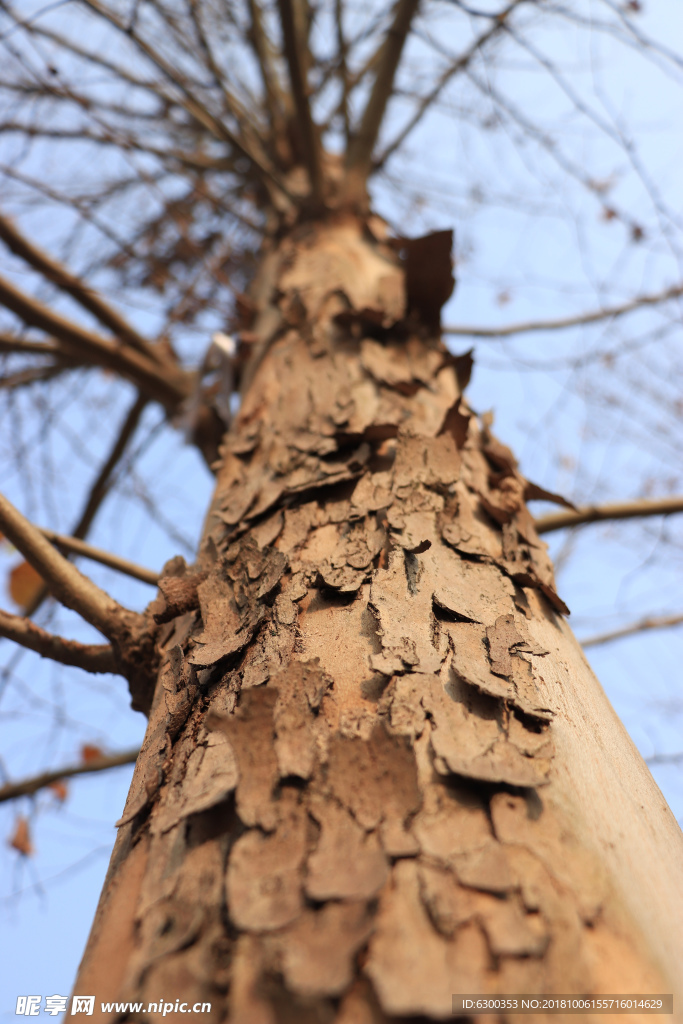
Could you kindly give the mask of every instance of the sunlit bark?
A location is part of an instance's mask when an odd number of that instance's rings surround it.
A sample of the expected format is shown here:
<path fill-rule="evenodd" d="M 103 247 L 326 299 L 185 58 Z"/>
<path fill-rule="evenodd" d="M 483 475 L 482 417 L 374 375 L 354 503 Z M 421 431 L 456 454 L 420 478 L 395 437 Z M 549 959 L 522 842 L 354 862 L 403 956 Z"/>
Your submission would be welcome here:
<path fill-rule="evenodd" d="M 254 349 L 260 358 L 236 422 L 223 441 L 216 489 L 196 567 L 170 566 L 156 604 L 161 666 L 149 722 L 99 907 L 75 989 L 107 1000 L 211 1002 L 209 1019 L 254 1024 L 449 1019 L 453 992 L 675 992 L 683 961 L 683 844 L 679 827 L 589 668 L 564 618 L 548 558 L 523 499 L 527 487 L 510 452 L 473 417 L 463 397 L 471 360 L 450 355 L 433 327 L 452 280 L 439 238 L 422 240 L 405 264 L 354 217 L 301 226 L 267 255 L 252 292 Z"/>

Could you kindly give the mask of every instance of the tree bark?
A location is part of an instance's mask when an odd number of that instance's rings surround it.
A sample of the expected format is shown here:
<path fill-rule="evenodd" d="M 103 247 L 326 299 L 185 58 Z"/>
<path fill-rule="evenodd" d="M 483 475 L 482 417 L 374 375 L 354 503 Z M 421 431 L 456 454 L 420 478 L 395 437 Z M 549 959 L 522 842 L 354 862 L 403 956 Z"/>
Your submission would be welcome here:
<path fill-rule="evenodd" d="M 343 218 L 299 227 L 267 253 L 252 291 L 254 352 L 250 388 L 221 449 L 222 463 L 196 567 L 172 564 L 157 600 L 161 667 L 146 734 L 75 991 L 117 1001 L 212 1003 L 206 1019 L 241 1024 L 328 1022 L 348 1024 L 449 1019 L 453 993 L 653 993 L 682 991 L 683 844 L 677 823 L 602 691 L 564 619 L 548 557 L 523 500 L 527 486 L 511 453 L 472 415 L 462 395 L 472 361 L 450 355 L 432 325 L 449 290 L 450 266 L 440 237 L 422 240 L 404 263 L 358 219 Z M 101 1014 L 100 1019 L 163 1020 L 160 1011 Z"/>

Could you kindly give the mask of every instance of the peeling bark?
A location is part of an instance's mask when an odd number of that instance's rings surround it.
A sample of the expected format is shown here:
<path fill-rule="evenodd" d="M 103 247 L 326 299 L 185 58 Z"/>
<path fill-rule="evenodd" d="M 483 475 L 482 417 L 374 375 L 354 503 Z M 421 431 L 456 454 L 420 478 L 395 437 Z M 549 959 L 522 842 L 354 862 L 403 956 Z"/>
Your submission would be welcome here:
<path fill-rule="evenodd" d="M 234 425 L 223 441 L 218 479 L 197 566 L 165 574 L 159 610 L 161 666 L 149 723 L 77 989 L 85 991 L 105 953 L 116 961 L 116 999 L 148 1002 L 163 998 L 212 1003 L 211 1020 L 257 1024 L 448 1019 L 455 992 L 666 992 L 680 980 L 683 908 L 683 846 L 678 826 L 598 686 L 565 622 L 550 563 L 523 499 L 531 492 L 510 453 L 471 412 L 462 393 L 472 360 L 450 356 L 433 327 L 446 293 L 443 237 L 421 241 L 418 276 L 360 223 L 350 219 L 301 227 L 267 256 L 255 285 L 252 381 Z M 431 259 L 437 286 L 414 297 Z M 113 926 L 126 937 L 115 953 L 103 938 Z"/>

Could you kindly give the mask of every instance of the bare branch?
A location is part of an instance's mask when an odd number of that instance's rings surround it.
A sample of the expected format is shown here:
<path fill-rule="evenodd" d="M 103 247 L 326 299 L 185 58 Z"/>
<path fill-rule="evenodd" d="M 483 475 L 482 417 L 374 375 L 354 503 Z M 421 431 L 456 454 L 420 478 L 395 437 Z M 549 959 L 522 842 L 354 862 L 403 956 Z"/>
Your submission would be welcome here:
<path fill-rule="evenodd" d="M 248 0 L 248 6 L 251 23 L 248 38 L 257 60 L 263 83 L 267 109 L 271 127 L 275 135 L 279 136 L 283 130 L 283 119 L 288 99 L 279 80 L 273 56 L 272 46 L 264 27 L 258 0 Z"/>
<path fill-rule="evenodd" d="M 50 591 L 61 603 L 75 611 L 108 638 L 119 636 L 127 618 L 132 615 L 64 558 L 42 534 L 39 529 L 29 522 L 4 496 L 0 494 L 0 529 L 45 581 Z"/>
<path fill-rule="evenodd" d="M 482 327 L 450 326 L 442 327 L 442 333 L 452 336 L 491 338 L 505 337 L 525 333 L 566 329 L 617 318 L 647 306 L 660 304 L 683 295 L 683 285 L 676 285 L 657 293 L 641 295 L 623 304 L 564 318 L 522 322 L 499 327 Z"/>
<path fill-rule="evenodd" d="M 112 476 L 139 422 L 140 417 L 147 403 L 143 395 L 137 395 L 118 433 L 114 444 L 97 477 L 93 483 L 81 515 L 70 537 L 44 530 L 40 531 L 62 549 L 83 555 L 147 582 L 152 582 L 149 578 L 149 571 L 108 553 L 84 544 L 83 540 L 87 534 L 97 512 L 109 490 Z M 33 616 L 49 592 L 46 586 L 38 591 L 30 604 L 25 610 L 26 616 Z"/>
<path fill-rule="evenodd" d="M 215 57 L 211 41 L 205 30 L 201 15 L 201 4 L 196 0 L 190 0 L 188 7 L 190 15 L 200 47 L 204 56 L 205 65 L 212 75 L 215 85 L 221 92 L 226 108 L 235 119 L 252 149 L 260 146 L 260 139 L 263 133 L 262 126 L 258 124 L 255 116 L 257 109 L 255 102 L 251 103 L 249 113 L 245 108 L 242 102 L 238 100 L 235 94 L 227 87 L 224 74 L 219 62 Z M 166 19 L 170 27 L 170 19 Z"/>
<path fill-rule="evenodd" d="M 120 670 L 117 667 L 113 649 L 110 644 L 98 645 L 86 645 L 51 634 L 22 616 L 17 616 L 0 610 L 0 636 L 13 641 L 21 646 L 36 652 L 42 657 L 65 665 L 77 667 L 91 673 L 116 673 Z"/>
<path fill-rule="evenodd" d="M 271 167 L 263 154 L 255 152 L 244 139 L 239 137 L 209 111 L 190 90 L 186 78 L 179 73 L 165 59 L 99 0 L 84 0 L 85 4 L 133 42 L 145 55 L 180 92 L 184 98 L 179 103 L 193 119 L 211 133 L 215 138 L 228 143 L 240 154 L 248 159 L 266 185 L 273 185 L 287 197 L 291 198 L 275 169 Z"/>
<path fill-rule="evenodd" d="M 157 400 L 166 408 L 172 410 L 190 393 L 189 375 L 178 368 L 160 365 L 141 353 L 120 345 L 84 328 L 50 309 L 38 300 L 24 293 L 8 280 L 0 277 L 0 303 L 13 312 L 29 326 L 37 327 L 58 338 L 65 347 L 65 354 L 91 365 L 103 366 L 113 370 L 131 381 L 150 398 Z"/>
<path fill-rule="evenodd" d="M 85 542 L 74 536 L 65 535 L 46 528 L 40 528 L 40 532 L 52 543 L 59 548 L 107 566 L 117 571 L 151 585 L 156 585 L 159 578 L 158 573 Z"/>
<path fill-rule="evenodd" d="M 68 369 L 74 369 L 74 362 L 70 361 L 42 366 L 25 368 L 4 376 L 0 376 L 0 390 L 12 390 L 53 379 Z"/>
<path fill-rule="evenodd" d="M 97 477 L 92 485 L 84 508 L 78 523 L 73 531 L 73 538 L 82 539 L 86 536 L 95 516 L 110 487 L 112 476 L 126 449 L 138 425 L 143 412 L 147 404 L 147 398 L 143 395 L 137 395 L 128 412 L 117 434 L 114 444 Z"/>
<path fill-rule="evenodd" d="M 64 350 L 57 341 L 52 340 L 49 342 L 36 342 L 24 339 L 17 335 L 9 334 L 0 334 L 0 353 L 5 354 L 12 354 L 16 353 L 56 357 L 63 357 L 65 354 Z"/>
<path fill-rule="evenodd" d="M 342 0 L 335 0 L 335 19 L 337 38 L 337 47 L 342 94 L 340 104 L 344 127 L 347 146 L 351 136 L 349 104 L 350 83 L 348 65 L 348 46 L 344 31 L 343 18 L 343 5 Z"/>
<path fill-rule="evenodd" d="M 675 753 L 654 755 L 644 759 L 648 765 L 659 764 L 680 764 L 683 760 L 683 752 L 677 752 Z"/>
<path fill-rule="evenodd" d="M 413 116 L 395 138 L 385 149 L 373 164 L 373 171 L 380 170 L 388 160 L 401 146 L 407 137 L 418 124 L 452 78 L 468 66 L 472 59 L 487 42 L 498 34 L 505 26 L 506 20 L 515 7 L 528 0 L 514 0 L 497 15 L 490 15 L 494 23 L 474 41 L 467 50 L 451 63 L 440 76 L 436 84 L 420 102 Z"/>
<path fill-rule="evenodd" d="M 575 511 L 568 510 L 547 515 L 535 520 L 535 528 L 539 534 L 601 521 L 617 520 L 648 517 L 658 515 L 666 515 L 683 512 L 683 496 L 675 496 L 661 499 L 644 499 L 593 506 L 580 507 Z"/>
<path fill-rule="evenodd" d="M 668 616 L 648 616 L 626 626 L 612 631 L 594 635 L 580 641 L 584 648 L 605 644 L 617 639 L 650 630 L 657 630 L 672 627 L 683 624 L 683 614 Z"/>
<path fill-rule="evenodd" d="M 84 774 L 95 773 L 122 766 L 135 763 L 139 753 L 139 749 L 132 749 L 121 753 L 101 757 L 96 760 L 84 762 L 55 771 L 46 772 L 28 779 L 15 783 L 8 783 L 0 788 L 0 803 L 26 796 L 30 796 L 53 783 L 68 778 Z"/>
<path fill-rule="evenodd" d="M 374 83 L 359 126 L 348 148 L 346 164 L 353 180 L 350 185 L 351 198 L 359 198 L 358 192 L 364 194 L 367 177 L 371 166 L 372 154 L 384 116 L 385 110 L 392 93 L 395 76 L 406 39 L 420 0 L 397 0 L 393 22 L 386 35 L 381 47 Z"/>
<path fill-rule="evenodd" d="M 278 6 L 293 97 L 303 137 L 306 162 L 311 185 L 311 193 L 314 204 L 319 207 L 322 203 L 323 185 L 321 163 L 320 141 L 317 128 L 313 120 L 309 100 L 309 91 L 306 75 L 306 26 L 302 23 L 306 15 L 300 2 L 295 6 L 295 0 L 278 0 Z"/>
<path fill-rule="evenodd" d="M 56 260 L 47 254 L 26 238 L 7 217 L 0 215 L 0 237 L 13 252 L 62 290 L 72 296 L 80 305 L 91 313 L 121 341 L 127 343 L 153 360 L 161 362 L 160 354 L 114 309 L 107 304 L 98 294 Z"/>

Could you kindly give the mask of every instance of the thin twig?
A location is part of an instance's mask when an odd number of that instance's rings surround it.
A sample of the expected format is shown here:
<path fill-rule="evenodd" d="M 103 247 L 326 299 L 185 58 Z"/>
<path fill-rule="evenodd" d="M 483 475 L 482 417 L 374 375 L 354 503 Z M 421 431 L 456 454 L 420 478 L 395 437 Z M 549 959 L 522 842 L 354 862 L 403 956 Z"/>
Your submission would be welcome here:
<path fill-rule="evenodd" d="M 128 347 L 123 347 L 79 325 L 46 306 L 35 298 L 23 292 L 8 280 L 0 277 L 0 303 L 13 312 L 29 326 L 35 327 L 57 337 L 65 347 L 65 353 L 72 358 L 79 358 L 86 364 L 104 366 L 127 378 L 149 397 L 158 401 L 165 407 L 175 411 L 179 403 L 186 398 L 190 390 L 189 375 L 178 368 L 161 366 L 145 355 Z"/>
<path fill-rule="evenodd" d="M 653 755 L 644 759 L 648 765 L 659 764 L 678 764 L 683 762 L 683 752 L 675 752 L 677 753 Z"/>
<path fill-rule="evenodd" d="M 672 627 L 683 624 L 683 614 L 668 616 L 649 616 L 621 628 L 612 631 L 594 635 L 580 641 L 581 645 L 585 648 L 605 644 L 617 639 L 650 630 L 657 630 Z"/>
<path fill-rule="evenodd" d="M 683 496 L 673 496 L 668 498 L 656 499 L 638 499 L 630 501 L 581 507 L 574 511 L 568 510 L 543 516 L 535 520 L 535 526 L 537 533 L 541 534 L 553 531 L 601 521 L 630 519 L 683 512 Z"/>
<path fill-rule="evenodd" d="M 23 796 L 29 796 L 57 781 L 67 778 L 106 770 L 135 763 L 139 754 L 139 749 L 132 749 L 120 753 L 102 757 L 98 759 L 69 766 L 57 771 L 46 772 L 20 782 L 6 784 L 0 788 L 0 802 L 5 802 Z"/>
<path fill-rule="evenodd" d="M 506 337 L 518 334 L 565 329 L 621 317 L 644 306 L 660 304 L 683 295 L 683 285 L 677 285 L 657 293 L 645 294 L 637 297 L 623 304 L 564 318 L 522 322 L 498 327 L 444 326 L 441 333 L 453 336 L 492 338 Z"/>
<path fill-rule="evenodd" d="M 0 610 L 0 636 L 12 641 L 39 654 L 40 656 L 65 665 L 77 667 L 91 673 L 116 673 L 117 669 L 113 649 L 110 644 L 99 645 L 91 644 L 87 645 L 52 634 L 22 616 L 17 616 Z"/>
<path fill-rule="evenodd" d="M 15 390 L 19 388 L 29 386 L 35 383 L 50 380 L 70 369 L 75 369 L 74 361 L 64 361 L 46 366 L 28 367 L 7 375 L 0 376 L 0 390 Z"/>
<path fill-rule="evenodd" d="M 61 534 L 46 528 L 40 528 L 40 532 L 50 541 L 59 548 L 68 551 L 109 567 L 119 572 L 151 585 L 156 585 L 159 578 L 159 573 L 120 557 L 114 554 L 89 544 L 73 536 Z"/>
<path fill-rule="evenodd" d="M 239 153 L 248 159 L 265 184 L 273 185 L 291 200 L 291 196 L 275 170 L 264 155 L 256 152 L 247 144 L 246 140 L 233 132 L 218 118 L 213 115 L 202 102 L 198 100 L 189 87 L 187 80 L 149 44 L 133 31 L 117 15 L 98 0 L 82 0 L 85 4 L 131 40 L 137 47 L 162 73 L 177 88 L 184 98 L 178 102 L 194 120 L 212 134 L 216 139 L 228 143 Z"/>
<path fill-rule="evenodd" d="M 130 345 L 156 362 L 163 362 L 158 351 L 153 348 L 116 310 L 109 306 L 99 294 L 51 256 L 44 252 L 22 234 L 10 219 L 0 215 L 0 236 L 9 249 L 74 299 L 91 313 L 121 341 Z"/>
<path fill-rule="evenodd" d="M 436 84 L 425 97 L 420 100 L 416 111 L 404 127 L 384 150 L 373 164 L 373 171 L 378 171 L 385 165 L 388 160 L 402 145 L 406 138 L 420 122 L 427 111 L 432 105 L 452 78 L 468 66 L 473 58 L 486 43 L 500 33 L 505 26 L 506 20 L 515 7 L 528 0 L 512 0 L 512 2 L 497 15 L 490 15 L 494 23 L 484 32 L 457 58 L 443 71 Z"/>
<path fill-rule="evenodd" d="M 81 540 L 85 538 L 98 510 L 110 488 L 113 474 L 123 455 L 138 425 L 143 412 L 147 404 L 147 397 L 139 393 L 135 398 L 117 434 L 114 444 L 97 477 L 91 486 L 87 500 L 78 522 L 72 532 L 72 537 Z"/>
<path fill-rule="evenodd" d="M 46 528 L 40 528 L 40 532 L 57 547 L 113 569 L 123 574 L 154 586 L 158 583 L 160 577 L 159 573 L 72 536 L 61 534 Z"/>
<path fill-rule="evenodd" d="M 9 334 L 0 334 L 0 353 L 5 354 L 17 354 L 15 353 L 63 358 L 65 354 L 63 349 L 57 341 L 52 340 L 48 342 L 36 342 L 24 339 L 17 335 Z"/>
<path fill-rule="evenodd" d="M 41 530 L 44 535 L 63 550 L 71 551 L 107 565 L 126 574 L 141 579 L 145 582 L 156 582 L 155 574 L 148 570 L 96 548 L 83 543 L 97 512 L 109 491 L 112 476 L 126 449 L 147 403 L 143 395 L 137 395 L 125 418 L 110 452 L 91 487 L 83 510 L 70 536 L 58 534 L 53 531 Z M 49 592 L 47 587 L 42 587 L 23 612 L 28 618 L 34 615 Z"/>

